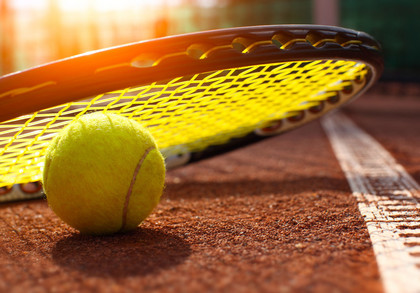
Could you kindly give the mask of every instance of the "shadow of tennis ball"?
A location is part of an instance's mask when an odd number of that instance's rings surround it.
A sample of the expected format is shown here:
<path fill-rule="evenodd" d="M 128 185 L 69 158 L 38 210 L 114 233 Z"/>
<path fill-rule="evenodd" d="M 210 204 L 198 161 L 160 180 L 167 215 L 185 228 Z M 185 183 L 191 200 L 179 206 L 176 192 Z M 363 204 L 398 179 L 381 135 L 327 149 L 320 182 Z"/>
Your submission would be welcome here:
<path fill-rule="evenodd" d="M 77 270 L 84 274 L 105 277 L 122 278 L 137 275 L 146 275 L 181 264 L 191 253 L 190 247 L 186 241 L 177 236 L 157 230 L 141 228 L 129 233 L 120 235 L 96 237 L 77 234 L 61 240 L 57 242 L 52 251 L 52 256 L 55 263 L 64 269 Z"/>

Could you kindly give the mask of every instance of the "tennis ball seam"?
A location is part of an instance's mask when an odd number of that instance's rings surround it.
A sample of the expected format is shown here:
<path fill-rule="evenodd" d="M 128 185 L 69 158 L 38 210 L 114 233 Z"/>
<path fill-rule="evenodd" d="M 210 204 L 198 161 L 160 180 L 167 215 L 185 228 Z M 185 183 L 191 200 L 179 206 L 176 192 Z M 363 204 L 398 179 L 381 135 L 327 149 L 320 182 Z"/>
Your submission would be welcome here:
<path fill-rule="evenodd" d="M 147 149 L 146 150 L 136 166 L 136 167 L 133 174 L 129 188 L 126 195 L 124 204 L 123 208 L 122 219 L 122 224 L 120 230 L 120 231 L 124 231 L 127 222 L 127 218 L 129 203 L 131 196 L 133 188 L 135 184 L 138 173 L 139 173 L 144 161 L 150 152 L 156 148 L 152 146 Z"/>

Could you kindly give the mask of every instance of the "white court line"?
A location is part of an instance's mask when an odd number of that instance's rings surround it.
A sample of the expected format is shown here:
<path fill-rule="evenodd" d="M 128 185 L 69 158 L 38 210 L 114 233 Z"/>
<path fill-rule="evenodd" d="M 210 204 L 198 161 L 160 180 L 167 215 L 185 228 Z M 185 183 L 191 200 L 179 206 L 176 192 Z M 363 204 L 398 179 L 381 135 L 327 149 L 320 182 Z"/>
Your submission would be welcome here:
<path fill-rule="evenodd" d="M 349 119 L 340 112 L 323 118 L 322 124 L 329 138 L 335 154 L 348 181 L 354 195 L 357 199 L 359 209 L 365 220 L 370 236 L 384 287 L 387 293 L 420 293 L 420 186 L 415 181 L 378 142 L 358 127 Z"/>

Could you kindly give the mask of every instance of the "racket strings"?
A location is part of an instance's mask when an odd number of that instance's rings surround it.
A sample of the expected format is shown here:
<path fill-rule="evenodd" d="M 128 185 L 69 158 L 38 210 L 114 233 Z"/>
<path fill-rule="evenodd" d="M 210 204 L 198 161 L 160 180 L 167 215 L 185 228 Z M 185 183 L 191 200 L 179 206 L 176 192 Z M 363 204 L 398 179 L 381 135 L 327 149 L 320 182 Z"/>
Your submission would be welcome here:
<path fill-rule="evenodd" d="M 203 150 L 210 146 L 223 144 L 234 138 L 243 136 L 274 121 L 294 116 L 299 112 L 321 104 L 357 80 L 366 80 L 369 70 L 365 64 L 352 61 L 322 60 L 289 62 L 242 67 L 179 77 L 174 79 L 102 94 L 92 98 L 61 105 L 17 118 L 0 124 L 0 187 L 40 180 L 44 155 L 49 142 L 61 129 L 83 114 L 99 111 L 117 113 L 137 120 L 149 129 L 154 136 L 160 149 L 165 150 L 177 149 L 181 146 L 191 152 Z"/>

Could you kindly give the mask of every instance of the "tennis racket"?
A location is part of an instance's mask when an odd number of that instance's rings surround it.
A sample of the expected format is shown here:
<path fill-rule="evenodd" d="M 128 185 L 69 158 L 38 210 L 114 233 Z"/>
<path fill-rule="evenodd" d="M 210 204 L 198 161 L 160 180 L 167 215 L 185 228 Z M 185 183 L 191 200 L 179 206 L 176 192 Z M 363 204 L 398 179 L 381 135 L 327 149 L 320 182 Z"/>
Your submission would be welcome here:
<path fill-rule="evenodd" d="M 171 169 L 222 153 L 298 127 L 342 105 L 363 92 L 377 80 L 383 67 L 379 44 L 370 36 L 362 32 L 336 27 L 308 25 L 274 25 L 223 29 L 155 39 L 83 54 L 1 77 L 0 84 L 0 201 L 8 201 L 42 196 L 41 178 L 44 154 L 51 139 L 64 127 L 84 114 L 98 111 L 115 113 L 137 120 L 149 129 L 166 159 L 167 168 Z"/>

